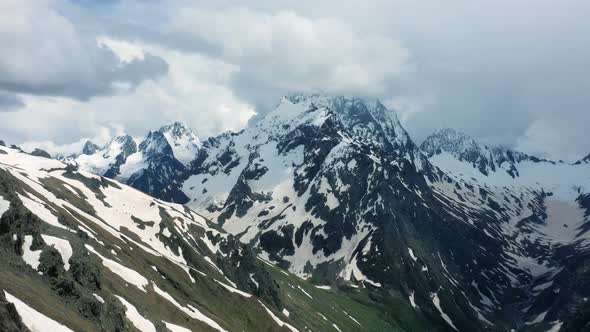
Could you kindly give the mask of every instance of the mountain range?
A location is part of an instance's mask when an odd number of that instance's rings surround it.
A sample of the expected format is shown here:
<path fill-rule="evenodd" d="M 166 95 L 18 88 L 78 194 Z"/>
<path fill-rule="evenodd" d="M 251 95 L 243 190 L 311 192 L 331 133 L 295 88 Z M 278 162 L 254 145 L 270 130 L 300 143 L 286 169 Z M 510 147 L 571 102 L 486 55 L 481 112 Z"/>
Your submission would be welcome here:
<path fill-rule="evenodd" d="M 202 141 L 181 122 L 164 126 L 139 139 L 127 135 L 116 137 L 102 147 L 88 141 L 80 153 L 57 161 L 39 152 L 34 156 L 12 148 L 1 147 L 0 166 L 5 184 L 0 192 L 6 202 L 0 225 L 0 238 L 8 259 L 17 261 L 6 273 L 10 281 L 24 274 L 29 278 L 14 285 L 0 281 L 7 302 L 19 301 L 74 329 L 128 329 L 139 316 L 157 329 L 169 328 L 168 323 L 191 329 L 257 330 L 370 331 L 590 331 L 590 157 L 572 163 L 547 160 L 502 147 L 489 147 L 451 128 L 437 131 L 417 145 L 401 125 L 394 111 L 371 99 L 298 94 L 281 98 L 275 109 L 241 131 L 225 133 Z M 27 281 L 39 286 L 52 301 L 73 312 L 70 319 L 46 308 L 26 292 Z M 96 295 L 106 300 L 94 316 L 76 309 Z M 74 251 L 67 263 L 58 244 L 59 240 L 69 242 Z M 72 268 L 77 260 L 91 266 L 77 268 L 99 274 L 79 276 Z M 159 312 L 144 303 L 161 303 L 163 298 L 170 308 Z M 79 296 L 63 293 L 61 280 L 67 280 Z M 145 279 L 133 287 L 131 268 Z M 3 324 L 19 324 L 15 314 Z M 100 326 L 102 316 L 112 325 Z M 229 291 L 228 298 L 214 295 Z"/>

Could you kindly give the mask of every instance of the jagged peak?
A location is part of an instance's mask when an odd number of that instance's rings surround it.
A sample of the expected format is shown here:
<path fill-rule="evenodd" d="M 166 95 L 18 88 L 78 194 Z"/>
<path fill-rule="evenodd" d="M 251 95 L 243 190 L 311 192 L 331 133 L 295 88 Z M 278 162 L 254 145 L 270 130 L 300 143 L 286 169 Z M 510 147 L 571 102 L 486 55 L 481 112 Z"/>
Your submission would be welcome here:
<path fill-rule="evenodd" d="M 430 156 L 444 152 L 448 152 L 455 155 L 458 155 L 469 152 L 476 152 L 490 154 L 492 150 L 485 145 L 481 144 L 463 132 L 450 128 L 442 128 L 437 130 L 423 141 L 420 147 L 428 156 Z"/>
<path fill-rule="evenodd" d="M 286 101 L 296 104 L 300 104 L 313 105 L 317 107 L 329 107 L 342 106 L 348 104 L 361 104 L 367 107 L 367 109 L 387 109 L 379 100 L 378 98 L 370 97 L 353 96 L 345 95 L 335 95 L 315 93 L 295 93 L 281 97 L 280 104 Z"/>
<path fill-rule="evenodd" d="M 137 144 L 131 135 L 124 134 L 115 137 L 106 145 L 104 149 L 105 150 L 104 156 L 107 157 L 110 155 L 117 155 L 121 154 L 125 158 L 133 153 L 137 152 Z"/>
<path fill-rule="evenodd" d="M 88 140 L 84 145 L 81 153 L 85 155 L 91 155 L 100 150 L 100 147 L 92 142 L 91 140 Z"/>
<path fill-rule="evenodd" d="M 312 106 L 318 109 L 327 108 L 335 114 L 342 116 L 346 116 L 357 115 L 363 112 L 368 112 L 377 122 L 385 121 L 389 122 L 396 127 L 402 127 L 395 111 L 384 106 L 378 98 L 372 97 L 321 94 L 317 93 L 295 93 L 289 95 L 283 96 L 275 110 L 280 112 L 283 108 L 280 106 L 286 103 L 301 105 L 307 112 Z"/>
<path fill-rule="evenodd" d="M 380 140 L 384 135 L 386 140 L 398 147 L 406 147 L 411 141 L 408 134 L 399 122 L 395 110 L 389 109 L 380 102 L 378 98 L 371 97 L 336 95 L 320 94 L 296 93 L 289 95 L 283 96 L 275 110 L 269 113 L 260 121 L 256 123 L 256 127 L 261 128 L 266 131 L 280 134 L 284 128 L 291 128 L 303 125 L 323 126 L 327 123 L 338 126 L 365 141 L 373 139 Z"/>
<path fill-rule="evenodd" d="M 183 122 L 177 121 L 172 123 L 161 126 L 158 130 L 159 131 L 163 133 L 167 133 L 167 132 L 171 133 L 176 136 L 180 136 L 186 134 L 193 135 L 194 137 L 194 134 L 187 124 Z"/>
<path fill-rule="evenodd" d="M 127 134 L 124 134 L 116 136 L 111 140 L 111 142 L 126 143 L 132 141 L 134 142 L 133 138 L 129 135 Z"/>
<path fill-rule="evenodd" d="M 151 130 L 148 134 L 144 140 L 139 144 L 139 151 L 142 151 L 145 155 L 166 154 L 172 154 L 172 149 L 170 145 L 163 132 L 156 130 Z"/>
<path fill-rule="evenodd" d="M 513 163 L 517 163 L 524 160 L 541 161 L 555 163 L 554 161 L 536 157 L 510 148 L 505 146 L 491 146 L 481 143 L 465 133 L 452 128 L 442 128 L 435 131 L 424 140 L 420 147 L 422 151 L 426 153 L 429 157 L 442 152 L 447 152 L 456 156 L 461 154 L 479 152 L 480 154 L 491 155 L 498 165 L 505 161 Z"/>
<path fill-rule="evenodd" d="M 185 123 L 177 121 L 167 125 L 160 127 L 157 131 L 163 134 L 171 148 L 176 159 L 177 159 L 186 165 L 196 157 L 198 150 L 202 145 L 200 140 L 196 135 Z"/>

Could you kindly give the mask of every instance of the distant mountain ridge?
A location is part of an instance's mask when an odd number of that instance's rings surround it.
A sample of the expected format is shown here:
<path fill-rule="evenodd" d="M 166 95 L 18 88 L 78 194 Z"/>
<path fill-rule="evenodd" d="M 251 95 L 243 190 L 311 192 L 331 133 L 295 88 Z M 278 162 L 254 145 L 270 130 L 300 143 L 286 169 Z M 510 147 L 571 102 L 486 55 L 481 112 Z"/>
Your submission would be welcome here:
<path fill-rule="evenodd" d="M 138 141 L 128 135 L 117 136 L 104 146 L 100 147 L 90 141 L 86 142 L 80 154 L 69 157 L 68 162 L 77 166 L 81 169 L 121 181 L 141 190 L 146 193 L 174 202 L 183 203 L 187 201 L 186 196 L 173 184 L 186 170 L 187 166 L 198 152 L 201 143 L 195 134 L 185 125 L 179 122 L 175 122 L 148 133 L 146 137 Z"/>
<path fill-rule="evenodd" d="M 519 162 L 528 161 L 542 162 L 540 161 L 555 163 L 555 162 L 529 155 L 525 153 L 501 147 L 489 147 L 476 141 L 464 133 L 450 128 L 444 128 L 436 131 L 427 137 L 420 146 L 420 149 L 430 158 L 436 155 L 440 155 L 444 152 L 451 154 L 453 158 L 470 163 L 484 175 L 501 170 L 505 171 L 513 177 L 519 176 L 516 166 Z"/>

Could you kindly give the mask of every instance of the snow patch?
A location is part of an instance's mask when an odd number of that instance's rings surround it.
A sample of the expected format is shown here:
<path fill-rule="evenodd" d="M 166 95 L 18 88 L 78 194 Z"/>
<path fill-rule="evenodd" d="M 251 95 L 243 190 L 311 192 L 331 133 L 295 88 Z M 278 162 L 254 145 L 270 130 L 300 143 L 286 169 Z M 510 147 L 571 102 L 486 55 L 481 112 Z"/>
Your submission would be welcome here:
<path fill-rule="evenodd" d="M 278 318 L 273 312 L 269 309 L 260 301 L 258 301 L 260 304 L 267 312 L 271 317 L 279 326 L 279 327 L 283 327 L 284 326 L 293 332 L 298 332 L 298 330 L 294 327 Z"/>
<path fill-rule="evenodd" d="M 149 283 L 147 279 L 137 272 L 120 264 L 101 255 L 92 247 L 88 245 L 85 245 L 86 249 L 98 256 L 101 260 L 103 265 L 106 267 L 112 272 L 120 276 L 124 280 L 132 284 L 138 288 L 146 292 L 146 287 Z"/>
<path fill-rule="evenodd" d="M 408 251 L 411 258 L 415 261 L 419 260 L 418 259 L 414 254 L 413 249 L 408 247 Z"/>
<path fill-rule="evenodd" d="M 105 302 L 103 298 L 97 294 L 95 293 L 93 293 L 93 295 L 99 302 L 104 304 Z"/>
<path fill-rule="evenodd" d="M 73 332 L 72 330 L 39 312 L 20 300 L 9 293 L 5 291 L 5 296 L 8 302 L 13 303 L 19 315 L 22 319 L 23 324 L 27 327 L 33 332 L 40 331 L 69 331 Z"/>
<path fill-rule="evenodd" d="M 40 262 L 39 263 L 40 256 L 42 252 L 41 250 L 37 250 L 35 251 L 31 250 L 31 247 L 33 243 L 33 237 L 30 235 L 25 235 L 25 237 L 22 249 L 23 251 L 23 255 L 22 257 L 24 261 L 34 269 L 37 270 Z"/>
<path fill-rule="evenodd" d="M 312 299 L 314 298 L 301 287 L 298 284 L 297 288 L 301 290 L 305 295 L 311 299 Z"/>
<path fill-rule="evenodd" d="M 409 300 L 412 307 L 416 309 L 417 307 L 418 309 L 418 307 L 415 302 L 415 292 L 414 294 L 413 290 L 409 296 Z"/>
<path fill-rule="evenodd" d="M 6 200 L 1 196 L 0 197 L 0 217 L 7 211 L 8 211 L 10 204 L 10 202 Z"/>
<path fill-rule="evenodd" d="M 198 309 L 190 305 L 186 307 L 177 302 L 170 294 L 164 291 L 158 287 L 154 284 L 153 285 L 154 291 L 179 309 L 190 317 L 198 320 L 205 323 L 215 329 L 219 331 L 225 331 L 221 326 L 211 319 L 205 315 L 201 313 Z"/>
<path fill-rule="evenodd" d="M 555 321 L 550 324 L 554 324 L 552 326 L 547 332 L 558 332 L 560 331 L 563 324 L 564 323 L 559 321 Z"/>
<path fill-rule="evenodd" d="M 432 301 L 435 306 L 441 315 L 442 318 L 454 329 L 458 331 L 458 330 L 453 323 L 449 316 L 445 313 L 444 312 L 441 306 L 439 296 L 438 298 L 438 293 L 434 293 L 432 294 L 431 295 Z"/>
<path fill-rule="evenodd" d="M 215 279 L 214 279 L 217 283 L 221 285 L 228 290 L 233 293 L 236 293 L 244 297 L 248 298 L 252 296 L 252 295 L 242 291 L 238 289 L 221 282 Z"/>
<path fill-rule="evenodd" d="M 330 290 L 331 288 L 331 286 L 323 285 L 316 285 L 315 287 L 319 289 Z"/>
<path fill-rule="evenodd" d="M 119 300 L 126 308 L 125 314 L 127 318 L 139 331 L 146 332 L 156 332 L 156 329 L 153 323 L 142 316 L 137 310 L 135 306 L 128 302 L 123 298 L 119 296 L 116 296 Z"/>
<path fill-rule="evenodd" d="M 192 331 L 188 329 L 181 326 L 177 325 L 164 321 L 161 321 L 165 324 L 166 328 L 172 332 L 190 332 Z"/>
<path fill-rule="evenodd" d="M 526 322 L 525 321 L 525 325 L 533 325 L 544 321 L 546 314 L 547 316 L 548 311 L 546 311 L 536 316 L 532 319 Z"/>

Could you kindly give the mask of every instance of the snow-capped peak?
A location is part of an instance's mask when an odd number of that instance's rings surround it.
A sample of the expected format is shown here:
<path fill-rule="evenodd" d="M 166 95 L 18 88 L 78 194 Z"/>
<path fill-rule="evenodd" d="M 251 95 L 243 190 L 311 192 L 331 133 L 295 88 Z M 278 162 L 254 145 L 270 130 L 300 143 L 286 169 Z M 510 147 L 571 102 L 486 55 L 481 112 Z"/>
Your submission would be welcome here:
<path fill-rule="evenodd" d="M 427 157 L 431 159 L 435 157 L 439 159 L 450 158 L 463 162 L 468 163 L 486 176 L 503 168 L 512 178 L 518 176 L 518 172 L 517 165 L 525 161 L 540 163 L 559 164 L 564 162 L 556 162 L 549 160 L 543 159 L 504 147 L 498 146 L 490 147 L 480 143 L 464 133 L 451 129 L 447 128 L 438 130 L 432 134 L 421 144 L 420 148 Z"/>
<path fill-rule="evenodd" d="M 428 137 L 421 145 L 421 150 L 429 157 L 446 153 L 461 161 L 469 162 L 474 167 L 480 170 L 483 174 L 487 175 L 491 172 L 496 170 L 493 153 L 489 147 L 479 143 L 464 133 L 448 128 L 438 130 Z"/>
<path fill-rule="evenodd" d="M 266 116 L 274 122 L 279 121 L 293 126 L 302 120 L 318 125 L 331 117 L 346 127 L 353 128 L 355 132 L 361 131 L 365 132 L 365 136 L 373 136 L 378 132 L 382 132 L 392 144 L 403 146 L 410 141 L 407 133 L 401 125 L 395 111 L 387 108 L 376 98 L 370 98 L 313 94 L 298 93 L 282 97 L 277 108 Z"/>
<path fill-rule="evenodd" d="M 193 133 L 191 129 L 183 123 L 179 122 L 174 122 L 174 123 L 160 127 L 157 131 L 162 133 L 172 149 L 175 158 L 186 165 L 196 157 L 198 150 L 201 145 L 201 143 L 197 136 Z"/>
<path fill-rule="evenodd" d="M 137 152 L 137 145 L 134 139 L 129 135 L 123 135 L 113 138 L 111 141 L 106 147 L 103 155 L 107 158 L 111 157 L 115 157 L 122 153 L 125 158 L 134 153 Z"/>
<path fill-rule="evenodd" d="M 131 155 L 137 152 L 137 144 L 131 136 L 127 135 L 122 135 L 114 138 L 105 146 L 99 149 L 96 145 L 89 141 L 85 144 L 81 154 L 75 159 L 77 164 L 84 170 L 110 177 L 114 177 L 118 174 L 120 166 L 125 163 L 126 159 Z"/>
<path fill-rule="evenodd" d="M 444 151 L 459 155 L 469 151 L 480 152 L 489 149 L 485 146 L 480 144 L 465 133 L 456 130 L 451 128 L 444 128 L 436 131 L 428 137 L 426 139 L 421 146 L 422 150 L 430 156 Z"/>

